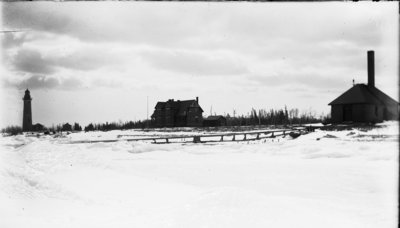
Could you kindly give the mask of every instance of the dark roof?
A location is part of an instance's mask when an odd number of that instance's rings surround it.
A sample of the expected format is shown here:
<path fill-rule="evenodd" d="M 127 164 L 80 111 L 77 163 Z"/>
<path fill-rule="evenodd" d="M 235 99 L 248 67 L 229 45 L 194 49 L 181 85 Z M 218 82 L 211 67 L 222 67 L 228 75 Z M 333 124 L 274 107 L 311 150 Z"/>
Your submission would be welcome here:
<path fill-rule="evenodd" d="M 398 102 L 391 98 L 380 90 L 373 86 L 368 86 L 364 84 L 356 84 L 333 101 L 329 103 L 329 105 L 350 104 L 368 104 L 385 105 L 390 106 L 394 105 L 398 105 Z"/>
<path fill-rule="evenodd" d="M 196 100 L 173 100 L 169 100 L 165 102 L 157 102 L 155 109 L 163 109 L 168 105 L 169 107 L 177 109 L 177 114 L 180 115 L 186 115 L 183 113 L 189 109 L 187 108 L 194 107 L 198 107 L 203 112 L 202 108 L 199 105 L 196 101 Z"/>
<path fill-rule="evenodd" d="M 227 119 L 221 115 L 216 115 L 214 116 L 209 116 L 205 119 L 208 120 L 220 120 L 222 118 L 223 119 Z"/>
<path fill-rule="evenodd" d="M 166 103 L 167 102 L 157 102 L 156 107 L 155 105 L 156 110 L 158 108 L 164 108 Z"/>
<path fill-rule="evenodd" d="M 179 115 L 186 115 L 185 111 L 186 112 L 190 107 L 197 107 L 201 109 L 201 111 L 203 111 L 199 105 L 197 104 L 196 100 L 185 100 L 183 101 L 177 101 L 177 106 L 179 107 L 178 114 Z"/>
<path fill-rule="evenodd" d="M 373 88 L 370 88 L 370 92 L 381 101 L 386 105 L 390 106 L 393 105 L 399 105 L 399 103 L 398 102 L 387 95 L 380 90 L 375 87 L 371 87 Z"/>

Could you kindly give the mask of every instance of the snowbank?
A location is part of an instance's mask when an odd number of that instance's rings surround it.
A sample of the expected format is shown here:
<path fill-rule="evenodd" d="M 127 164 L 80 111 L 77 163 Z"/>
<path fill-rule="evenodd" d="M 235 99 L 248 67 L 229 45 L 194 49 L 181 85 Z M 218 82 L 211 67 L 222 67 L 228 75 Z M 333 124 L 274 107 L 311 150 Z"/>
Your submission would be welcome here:
<path fill-rule="evenodd" d="M 68 134 L 67 138 L 13 136 L 0 138 L 0 215 L 0 227 L 296 227 L 395 227 L 397 222 L 398 138 L 398 122 L 384 122 L 381 126 L 367 131 L 360 129 L 341 131 L 316 131 L 293 140 L 289 137 L 239 143 L 235 142 L 200 144 L 157 144 L 120 141 L 114 143 L 64 144 L 67 140 L 100 139 L 111 139 L 123 134 L 150 135 L 160 132 L 121 131 Z M 181 132 L 167 132 L 164 134 L 181 134 Z"/>

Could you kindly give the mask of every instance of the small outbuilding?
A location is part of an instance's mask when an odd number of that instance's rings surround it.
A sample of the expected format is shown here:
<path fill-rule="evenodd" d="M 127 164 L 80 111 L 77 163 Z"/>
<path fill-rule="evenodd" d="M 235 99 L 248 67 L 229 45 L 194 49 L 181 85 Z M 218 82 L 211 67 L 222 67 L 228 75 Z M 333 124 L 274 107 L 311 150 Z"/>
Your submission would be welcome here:
<path fill-rule="evenodd" d="M 45 130 L 45 126 L 39 123 L 37 123 L 32 126 L 32 131 L 41 132 L 39 131 L 44 131 Z"/>
<path fill-rule="evenodd" d="M 346 122 L 381 122 L 384 120 L 399 120 L 399 103 L 375 87 L 374 62 L 374 51 L 368 51 L 368 84 L 356 84 L 333 101 L 328 104 L 331 106 L 331 118 L 333 123 Z"/>
<path fill-rule="evenodd" d="M 203 121 L 203 126 L 208 127 L 225 126 L 226 126 L 227 123 L 226 118 L 221 115 L 216 115 L 214 116 L 209 116 L 205 119 Z"/>

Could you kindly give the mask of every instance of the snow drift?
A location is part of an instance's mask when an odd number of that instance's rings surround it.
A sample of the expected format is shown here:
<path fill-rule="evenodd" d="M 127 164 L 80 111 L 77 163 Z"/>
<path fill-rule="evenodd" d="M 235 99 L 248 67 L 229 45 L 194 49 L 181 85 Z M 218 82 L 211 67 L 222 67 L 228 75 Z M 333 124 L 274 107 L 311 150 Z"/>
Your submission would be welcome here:
<path fill-rule="evenodd" d="M 398 122 L 384 122 L 381 127 L 369 130 L 317 131 L 292 140 L 288 138 L 279 138 L 248 142 L 236 142 L 201 144 L 154 144 L 142 142 L 127 142 L 123 140 L 113 143 L 77 144 L 64 144 L 67 141 L 97 138 L 102 139 L 113 138 L 128 131 L 78 133 L 69 135 L 65 138 L 13 136 L 0 138 L 0 227 L 198 227 L 397 227 L 398 151 Z M 131 134 L 148 135 L 153 132 L 130 131 Z"/>

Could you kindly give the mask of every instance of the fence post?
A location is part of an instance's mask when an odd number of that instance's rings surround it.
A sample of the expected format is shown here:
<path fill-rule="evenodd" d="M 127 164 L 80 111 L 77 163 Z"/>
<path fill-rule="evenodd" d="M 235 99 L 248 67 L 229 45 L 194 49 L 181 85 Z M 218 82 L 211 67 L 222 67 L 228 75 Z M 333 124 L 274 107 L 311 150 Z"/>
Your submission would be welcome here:
<path fill-rule="evenodd" d="M 232 141 L 235 141 L 235 135 L 233 135 Z"/>
<path fill-rule="evenodd" d="M 196 143 L 201 142 L 200 137 L 201 136 L 194 136 L 193 138 L 193 142 Z"/>
<path fill-rule="evenodd" d="M 223 136 L 222 134 L 220 141 L 223 141 Z"/>

